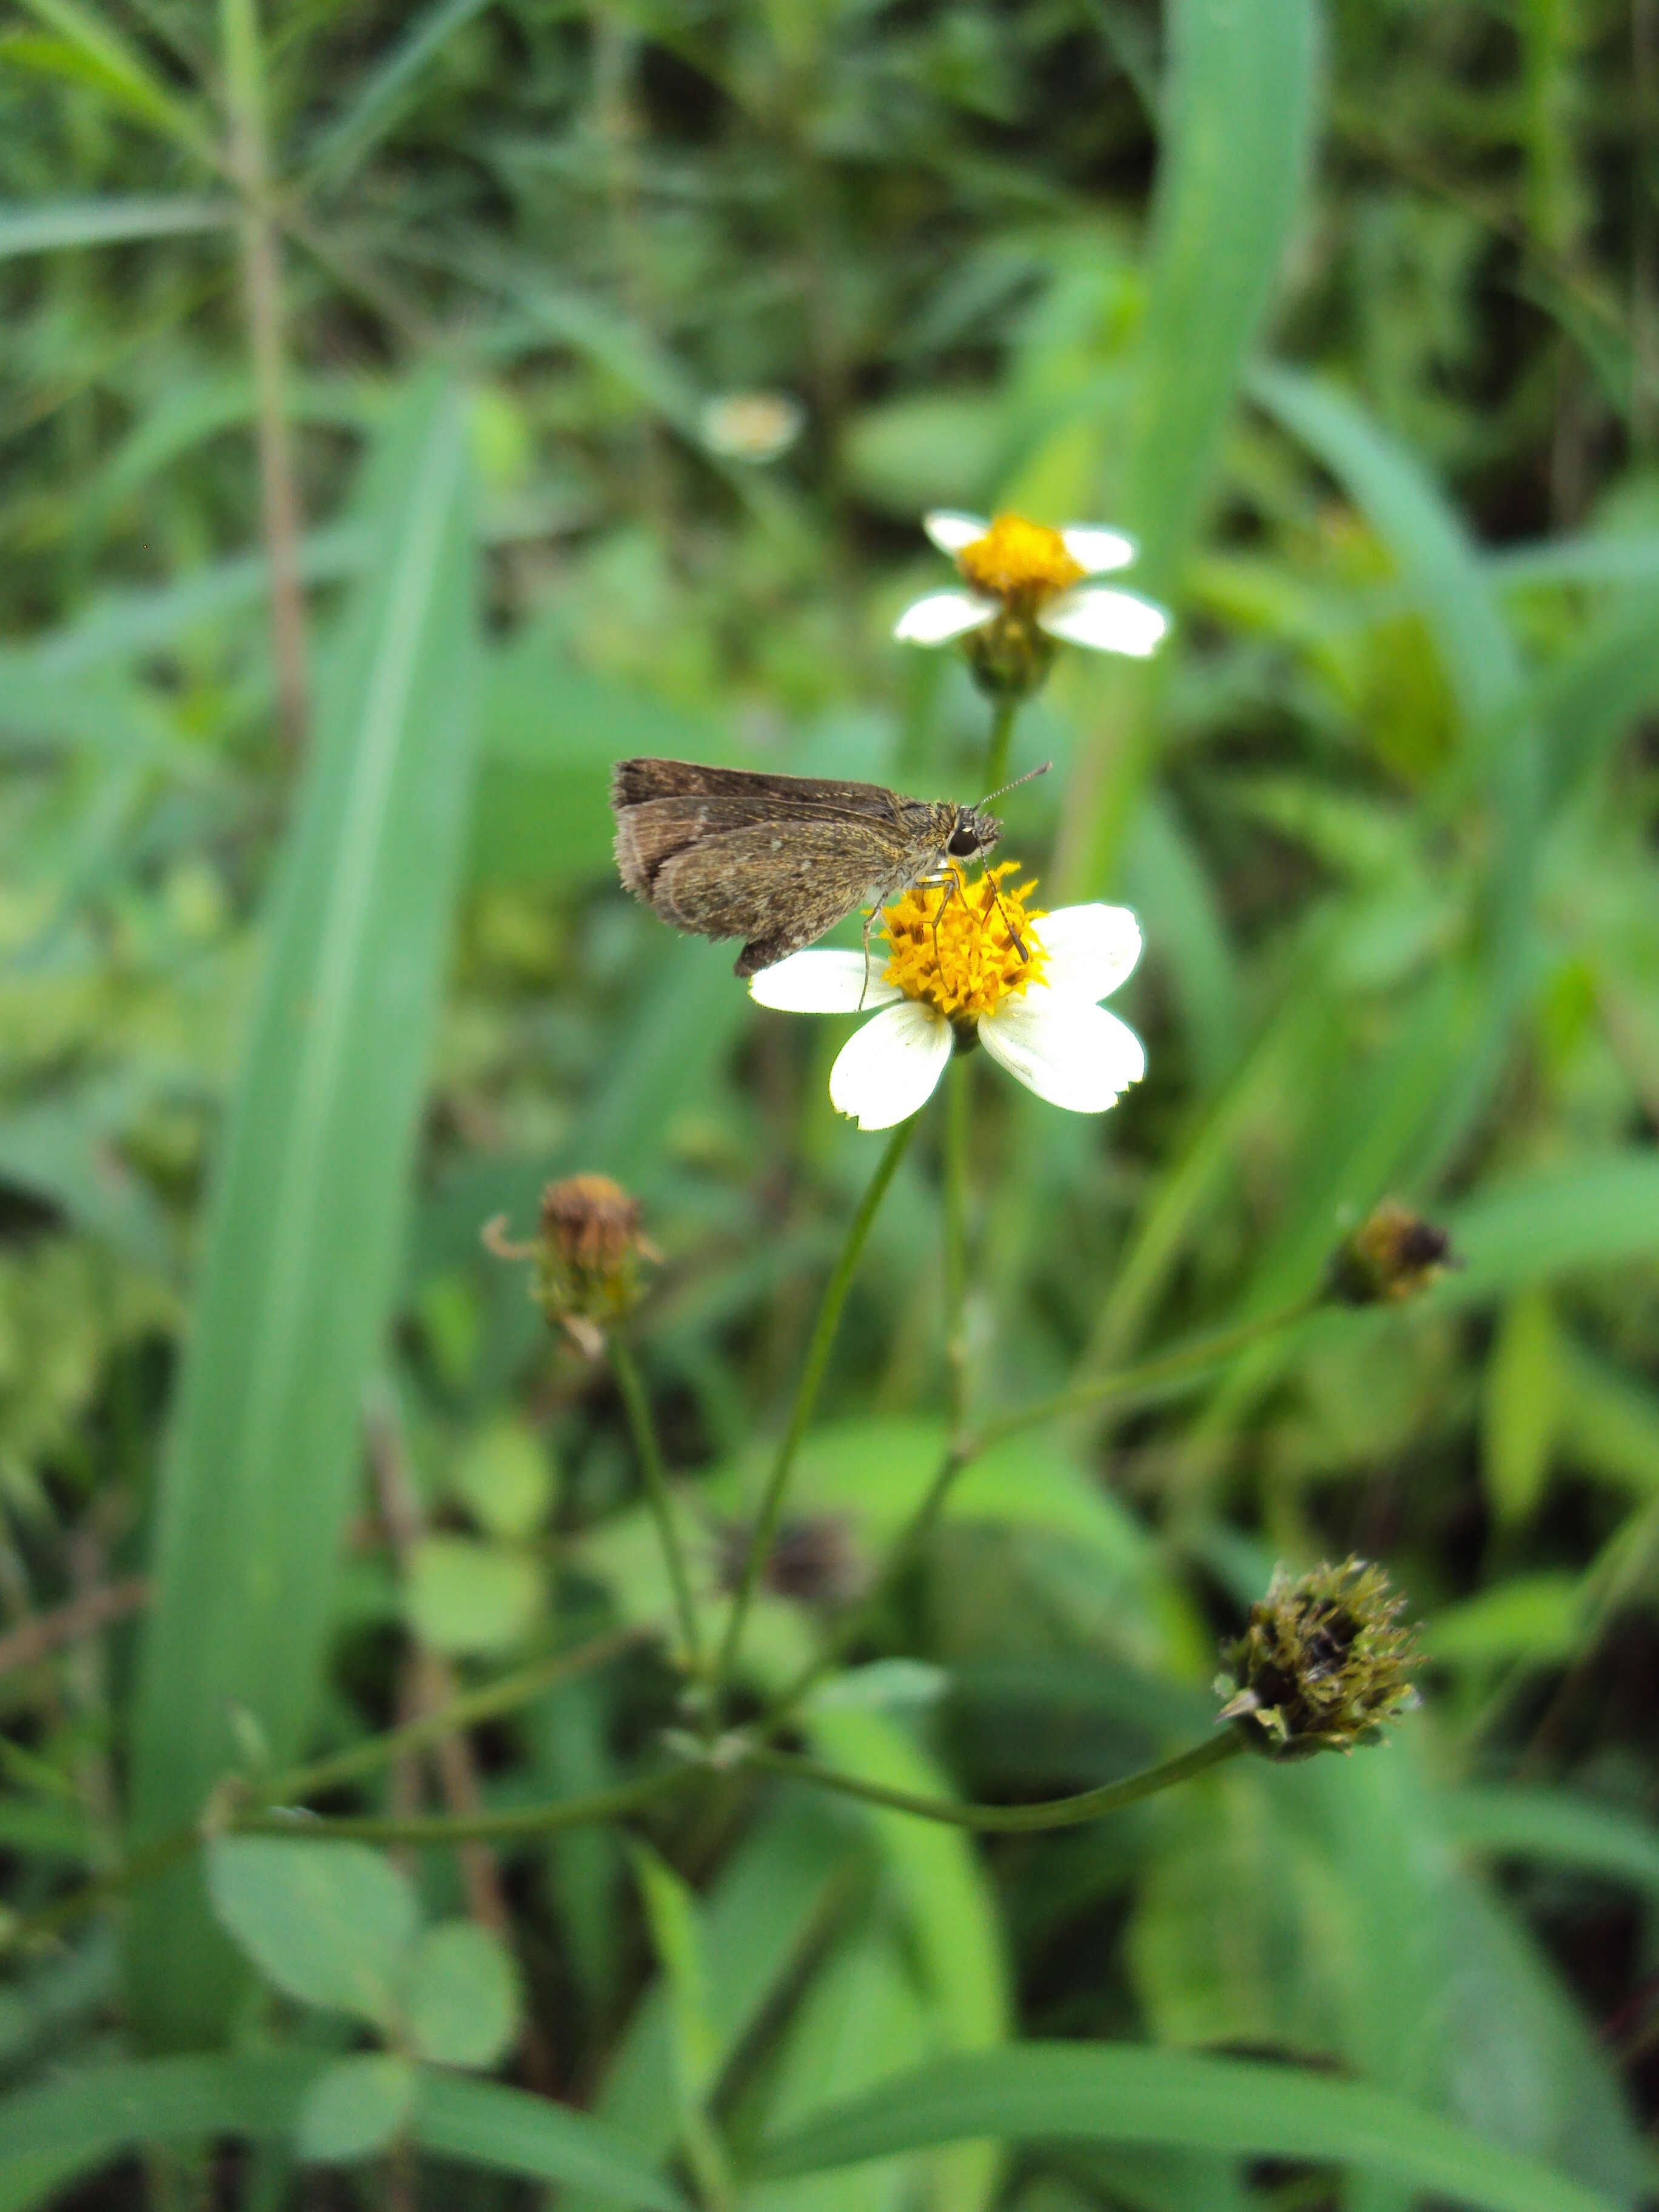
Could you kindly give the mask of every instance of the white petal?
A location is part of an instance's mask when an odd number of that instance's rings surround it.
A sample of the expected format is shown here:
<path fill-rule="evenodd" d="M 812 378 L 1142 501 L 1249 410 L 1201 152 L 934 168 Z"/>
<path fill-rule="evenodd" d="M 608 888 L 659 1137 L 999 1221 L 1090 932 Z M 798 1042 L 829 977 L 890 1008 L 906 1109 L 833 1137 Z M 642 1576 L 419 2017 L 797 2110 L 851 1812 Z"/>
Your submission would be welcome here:
<path fill-rule="evenodd" d="M 1042 916 L 1034 927 L 1048 958 L 1045 977 L 1048 988 L 1061 994 L 1095 1002 L 1113 993 L 1134 969 L 1142 948 L 1141 933 L 1135 915 L 1127 908 L 1096 902 L 1057 909 Z"/>
<path fill-rule="evenodd" d="M 986 535 L 991 526 L 988 520 L 958 511 L 933 511 L 923 517 L 923 526 L 930 539 L 940 550 L 952 556 Z"/>
<path fill-rule="evenodd" d="M 865 1131 L 891 1127 L 917 1112 L 934 1091 L 952 1047 L 950 1023 L 928 1005 L 908 1000 L 886 1009 L 860 1028 L 845 1045 L 830 1071 L 830 1094 L 832 1104 Z"/>
<path fill-rule="evenodd" d="M 867 963 L 863 951 L 825 949 L 797 951 L 749 978 L 750 994 L 758 1004 L 775 1010 L 813 1014 L 851 1013 L 888 1005 L 902 994 L 881 978 L 886 955 L 873 948 Z"/>
<path fill-rule="evenodd" d="M 1099 1006 L 1036 986 L 1021 1000 L 1006 1000 L 979 1024 L 979 1039 L 988 1052 L 1020 1082 L 1046 1101 L 1072 1111 L 1097 1114 L 1111 1107 L 1123 1091 L 1145 1073 L 1145 1053 L 1139 1039 L 1127 1025 Z"/>
<path fill-rule="evenodd" d="M 1164 609 L 1136 594 L 1108 587 L 1075 586 L 1055 599 L 1038 616 L 1039 626 L 1053 635 L 1093 649 L 1139 657 L 1150 656 L 1170 627 L 1170 618 Z"/>
<path fill-rule="evenodd" d="M 929 646 L 939 645 L 989 622 L 999 611 L 999 602 L 960 589 L 929 594 L 906 609 L 894 627 L 895 639 Z"/>
<path fill-rule="evenodd" d="M 1139 551 L 1136 541 L 1121 532 L 1102 526 L 1066 526 L 1060 533 L 1067 552 L 1087 575 L 1117 570 L 1132 564 Z"/>

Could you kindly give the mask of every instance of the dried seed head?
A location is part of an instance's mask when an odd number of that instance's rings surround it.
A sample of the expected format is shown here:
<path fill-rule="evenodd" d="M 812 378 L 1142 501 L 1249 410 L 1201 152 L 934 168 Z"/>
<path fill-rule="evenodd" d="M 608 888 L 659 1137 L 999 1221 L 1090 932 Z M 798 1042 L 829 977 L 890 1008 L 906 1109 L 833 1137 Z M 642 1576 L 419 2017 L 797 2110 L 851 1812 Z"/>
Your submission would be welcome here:
<path fill-rule="evenodd" d="M 1324 1565 L 1301 1577 L 1277 1568 L 1267 1595 L 1253 1607 L 1244 1634 L 1223 1650 L 1224 1670 L 1214 1684 L 1224 1700 L 1219 1717 L 1234 1722 L 1250 1747 L 1273 1759 L 1293 1759 L 1380 1741 L 1385 1723 L 1419 1703 L 1413 1679 L 1420 1660 L 1414 1632 L 1398 1624 L 1406 1601 L 1391 1594 L 1387 1577 L 1378 1567 L 1352 1557 L 1338 1567 Z"/>
<path fill-rule="evenodd" d="M 539 1237 L 531 1244 L 514 1245 L 504 1237 L 504 1217 L 486 1224 L 483 1241 L 501 1257 L 532 1259 L 536 1264 L 531 1294 L 552 1325 L 562 1326 L 582 1351 L 593 1357 L 603 1348 L 604 1330 L 624 1319 L 643 1296 L 638 1263 L 661 1256 L 641 1232 L 640 1204 L 609 1176 L 584 1173 L 547 1186 L 541 1199 Z"/>
<path fill-rule="evenodd" d="M 1432 1284 L 1449 1267 L 1460 1266 L 1445 1231 L 1393 1201 L 1381 1203 L 1332 1255 L 1327 1275 L 1331 1295 L 1342 1303 L 1356 1306 L 1407 1301 Z"/>

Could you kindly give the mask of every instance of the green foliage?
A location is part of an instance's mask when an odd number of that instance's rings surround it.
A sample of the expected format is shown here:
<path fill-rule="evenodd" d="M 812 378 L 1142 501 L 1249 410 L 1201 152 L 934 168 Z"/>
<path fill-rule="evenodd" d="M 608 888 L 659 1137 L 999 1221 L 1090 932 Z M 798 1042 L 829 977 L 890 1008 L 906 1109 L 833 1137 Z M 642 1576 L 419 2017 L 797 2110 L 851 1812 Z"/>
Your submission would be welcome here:
<path fill-rule="evenodd" d="M 1644 9 L 1373 0 L 560 7 L 24 0 L 0 47 L 0 2207 L 301 2202 L 294 2155 L 368 2166 L 325 2187 L 683 2212 L 1400 2212 L 1418 2196 L 1535 2212 L 1634 2205 L 1651 2189 L 1654 1641 L 1659 1613 L 1659 820 L 1654 27 Z M 1004 850 L 1047 908 L 1098 896 L 1137 909 L 1146 956 L 1121 996 L 1150 1071 L 1103 1121 L 1054 1111 L 963 1061 L 965 1143 L 930 1108 L 872 1224 L 720 1713 L 672 1664 L 684 1637 L 640 1443 L 605 1366 L 548 1337 L 510 1249 L 550 1176 L 602 1171 L 629 1184 L 663 1263 L 630 1326 L 703 1646 L 715 1650 L 819 1297 L 878 1155 L 824 1097 L 843 1030 L 757 1010 L 717 945 L 675 939 L 614 883 L 611 764 L 637 752 L 979 795 L 988 724 L 958 658 L 891 644 L 897 611 L 945 577 L 917 521 L 944 505 L 1125 524 L 1176 628 L 1147 665 L 1065 653 L 1015 729 Z M 1216 1665 L 1271 1580 L 1356 1554 L 1385 1567 L 1421 1640 L 1425 1706 L 1359 1758 L 1225 1769 L 1075 1830 L 983 1837 L 747 1766 L 730 1732 L 787 1697 L 787 1742 L 848 1780 L 949 1807 L 1081 1793 L 1212 1737 Z M 1456 1265 L 1397 1308 L 1304 1313 L 1334 1249 L 1389 1199 L 1447 1231 Z M 746 392 L 802 427 L 768 459 L 729 434 Z M 506 1668 L 514 1676 L 457 1732 L 430 1716 Z M 953 1442 L 1057 1398 L 952 1473 Z M 942 1469 L 945 1510 L 891 1566 Z"/>

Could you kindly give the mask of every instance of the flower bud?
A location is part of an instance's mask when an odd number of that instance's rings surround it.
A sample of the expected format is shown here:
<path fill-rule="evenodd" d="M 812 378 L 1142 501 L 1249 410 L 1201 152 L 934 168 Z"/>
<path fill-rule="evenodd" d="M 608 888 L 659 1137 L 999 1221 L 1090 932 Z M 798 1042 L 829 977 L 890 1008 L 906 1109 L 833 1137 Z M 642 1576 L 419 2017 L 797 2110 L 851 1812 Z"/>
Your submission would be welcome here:
<path fill-rule="evenodd" d="M 486 1224 L 483 1241 L 501 1257 L 533 1259 L 536 1268 L 531 1292 L 551 1325 L 560 1325 L 590 1358 L 603 1350 L 604 1331 L 625 1319 L 644 1295 L 638 1272 L 640 1261 L 659 1261 L 660 1255 L 641 1232 L 640 1204 L 609 1176 L 583 1173 L 547 1186 L 542 1194 L 539 1237 L 530 1245 L 514 1245 L 504 1237 L 504 1216 Z"/>
<path fill-rule="evenodd" d="M 1392 1594 L 1381 1567 L 1352 1558 L 1335 1568 L 1325 1564 L 1297 1577 L 1278 1567 L 1265 1597 L 1253 1605 L 1245 1632 L 1223 1650 L 1224 1669 L 1214 1686 L 1225 1700 L 1218 1717 L 1233 1722 L 1250 1747 L 1273 1759 L 1295 1759 L 1380 1741 L 1385 1723 L 1419 1702 L 1412 1680 L 1420 1659 L 1414 1632 L 1398 1624 L 1406 1601 Z"/>
<path fill-rule="evenodd" d="M 1005 609 L 984 627 L 964 636 L 962 646 L 973 678 L 979 690 L 997 702 L 1018 702 L 1036 693 L 1046 681 L 1057 651 L 1057 644 L 1023 611 Z"/>
<path fill-rule="evenodd" d="M 1332 1255 L 1327 1274 L 1330 1294 L 1341 1303 L 1355 1306 L 1405 1302 L 1431 1285 L 1448 1269 L 1460 1265 L 1445 1231 L 1391 1200 L 1379 1205 Z"/>

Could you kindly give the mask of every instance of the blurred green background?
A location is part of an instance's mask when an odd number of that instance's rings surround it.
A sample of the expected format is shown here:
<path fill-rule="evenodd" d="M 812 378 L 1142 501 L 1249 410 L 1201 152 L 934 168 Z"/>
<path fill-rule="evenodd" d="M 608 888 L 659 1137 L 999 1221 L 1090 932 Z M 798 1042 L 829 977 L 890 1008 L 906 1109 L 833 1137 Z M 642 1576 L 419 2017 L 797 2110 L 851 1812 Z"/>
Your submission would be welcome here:
<path fill-rule="evenodd" d="M 224 1774 L 341 1749 L 504 1667 L 620 1626 L 652 1632 L 617 1657 L 341 1807 L 511 1809 L 629 1779 L 672 1713 L 665 1584 L 613 1388 L 549 1334 L 478 1230 L 500 1212 L 523 1234 L 548 1176 L 601 1169 L 638 1192 L 663 1259 L 635 1341 L 707 1583 L 781 1420 L 821 1284 L 881 1146 L 833 1115 L 824 1083 L 844 1028 L 758 1012 L 718 945 L 675 939 L 615 883 L 605 789 L 614 758 L 653 752 L 977 796 L 988 714 L 958 659 L 890 642 L 906 600 L 949 579 L 918 522 L 935 505 L 1127 526 L 1177 629 L 1147 666 L 1067 657 L 1019 724 L 1006 854 L 1063 897 L 1132 903 L 1148 951 L 1118 1004 L 1148 1042 L 1149 1077 L 1104 1121 L 1063 1115 L 988 1078 L 975 1091 L 968 1329 L 975 1401 L 992 1411 L 1299 1298 L 1340 1234 L 1388 1194 L 1446 1222 L 1465 1264 L 1422 1301 L 1382 1316 L 1322 1313 L 1172 1404 L 1051 1425 L 988 1458 L 858 1652 L 868 1670 L 810 1722 L 818 1753 L 874 1779 L 985 1801 L 1086 1789 L 1204 1732 L 1216 1649 L 1279 1559 L 1380 1558 L 1425 1626 L 1427 1703 L 1388 1749 L 1285 1772 L 1248 1762 L 1095 1827 L 984 1843 L 751 1778 L 649 1825 L 651 1852 L 606 1826 L 411 1862 L 428 1917 L 469 1914 L 514 1956 L 512 2082 L 593 2109 L 716 2212 L 1403 2208 L 1413 2187 L 1361 2157 L 1253 2160 L 1173 2123 L 1156 2144 L 921 2152 L 799 2179 L 763 2178 L 755 2146 L 927 2057 L 1042 2038 L 1250 2055 L 1374 2084 L 1555 2176 L 1535 2206 L 1633 2205 L 1651 2191 L 1659 2067 L 1659 10 L 1651 0 L 769 0 L 580 6 L 561 0 L 13 0 L 0 28 L 0 1836 L 9 1909 L 29 1916 L 197 1811 Z M 792 1500 L 802 1571 L 761 1602 L 744 1682 L 763 1693 L 801 1663 L 938 1457 L 945 1385 L 935 1109 L 878 1219 Z M 350 2032 L 251 1981 L 186 1868 L 14 1960 L 0 1999 L 0 2203 L 46 2203 L 88 2156 L 14 2118 L 62 2069 L 259 2042 L 343 2051 Z M 118 2135 L 76 2203 L 520 2203 L 527 2188 L 449 2143 L 324 2182 L 269 2147 L 234 2166 L 123 2146 L 254 2125 L 215 2101 Z M 773 395 L 781 450 L 739 435 L 742 395 Z"/>

